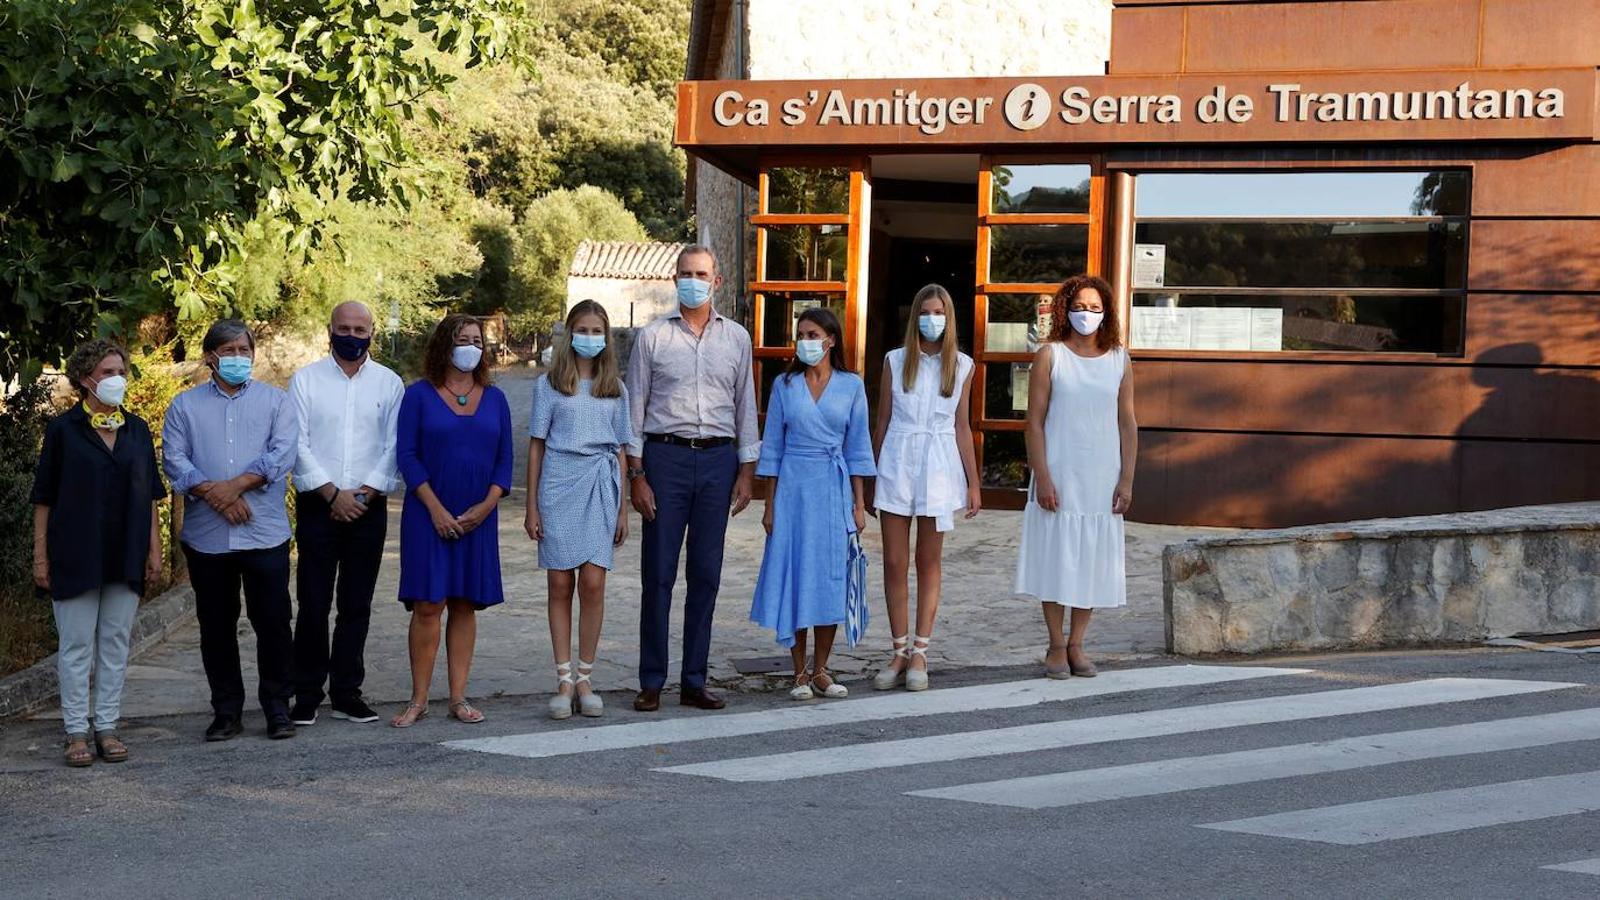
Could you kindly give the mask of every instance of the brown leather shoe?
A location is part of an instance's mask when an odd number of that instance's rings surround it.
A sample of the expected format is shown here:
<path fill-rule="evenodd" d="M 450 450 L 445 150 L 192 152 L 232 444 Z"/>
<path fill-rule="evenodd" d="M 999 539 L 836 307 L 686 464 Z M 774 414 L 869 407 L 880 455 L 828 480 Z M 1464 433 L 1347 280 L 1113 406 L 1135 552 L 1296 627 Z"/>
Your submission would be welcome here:
<path fill-rule="evenodd" d="M 683 688 L 680 697 L 680 705 L 693 707 L 704 710 L 719 710 L 724 708 L 726 704 L 722 697 L 706 689 Z"/>
<path fill-rule="evenodd" d="M 645 712 L 654 712 L 660 710 L 660 689 L 642 689 L 636 695 L 633 702 L 633 707 L 636 711 Z"/>

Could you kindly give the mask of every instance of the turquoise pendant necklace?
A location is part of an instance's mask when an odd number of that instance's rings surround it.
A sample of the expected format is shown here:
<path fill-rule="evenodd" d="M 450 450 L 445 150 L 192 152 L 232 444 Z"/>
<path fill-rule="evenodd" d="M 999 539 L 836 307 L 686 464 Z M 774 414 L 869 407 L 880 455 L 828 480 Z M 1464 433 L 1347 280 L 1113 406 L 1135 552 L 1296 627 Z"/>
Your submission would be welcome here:
<path fill-rule="evenodd" d="M 459 406 L 466 406 L 470 397 L 471 390 L 469 389 L 468 394 L 456 394 L 455 399 Z"/>

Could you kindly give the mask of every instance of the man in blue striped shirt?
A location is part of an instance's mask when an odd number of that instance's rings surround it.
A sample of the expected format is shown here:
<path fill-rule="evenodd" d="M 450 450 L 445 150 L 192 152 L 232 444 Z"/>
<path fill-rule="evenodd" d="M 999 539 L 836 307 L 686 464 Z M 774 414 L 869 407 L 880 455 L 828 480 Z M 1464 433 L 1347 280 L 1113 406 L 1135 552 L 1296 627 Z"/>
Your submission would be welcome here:
<path fill-rule="evenodd" d="M 257 636 L 260 701 L 271 739 L 293 737 L 295 730 L 289 719 L 292 653 L 289 544 L 290 530 L 285 504 L 287 480 L 297 453 L 297 419 L 283 389 L 251 379 L 256 339 L 243 321 L 222 319 L 211 327 L 203 339 L 204 361 L 212 376 L 205 382 L 178 395 L 167 410 L 163 432 L 163 465 L 174 492 L 185 498 L 181 544 L 189 565 L 201 635 L 201 649 L 215 717 L 205 736 L 208 741 L 225 741 L 240 733 L 245 695 L 237 637 L 241 584 L 248 616 Z"/>

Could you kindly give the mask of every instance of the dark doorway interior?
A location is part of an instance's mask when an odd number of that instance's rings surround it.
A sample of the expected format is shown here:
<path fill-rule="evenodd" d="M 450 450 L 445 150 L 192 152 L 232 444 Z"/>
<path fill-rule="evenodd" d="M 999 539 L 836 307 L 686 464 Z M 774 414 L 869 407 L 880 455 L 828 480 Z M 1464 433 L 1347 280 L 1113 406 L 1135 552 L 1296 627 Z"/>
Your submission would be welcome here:
<path fill-rule="evenodd" d="M 914 296 L 926 284 L 937 283 L 945 287 L 955 302 L 959 344 L 962 351 L 971 354 L 974 322 L 975 240 L 942 240 L 875 235 L 871 250 L 874 268 L 881 264 L 887 268 L 880 278 L 872 279 L 874 286 L 882 286 L 871 294 L 865 341 L 865 374 L 871 399 L 875 407 L 883 357 L 887 352 L 901 345 Z"/>

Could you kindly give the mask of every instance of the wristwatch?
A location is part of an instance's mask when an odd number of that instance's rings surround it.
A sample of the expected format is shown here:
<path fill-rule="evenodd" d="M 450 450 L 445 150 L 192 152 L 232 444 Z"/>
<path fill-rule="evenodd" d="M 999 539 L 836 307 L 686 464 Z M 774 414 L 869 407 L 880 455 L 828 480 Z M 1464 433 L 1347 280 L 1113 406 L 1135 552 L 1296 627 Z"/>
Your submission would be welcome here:
<path fill-rule="evenodd" d="M 368 504 L 368 494 L 364 491 L 359 491 L 359 490 L 353 493 L 353 497 L 358 504 L 365 506 Z"/>
<path fill-rule="evenodd" d="M 629 467 L 627 471 L 627 477 L 629 482 L 637 479 L 645 475 L 645 470 L 641 467 Z"/>

